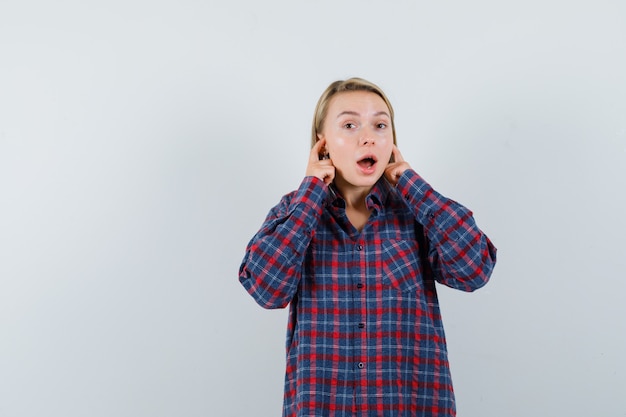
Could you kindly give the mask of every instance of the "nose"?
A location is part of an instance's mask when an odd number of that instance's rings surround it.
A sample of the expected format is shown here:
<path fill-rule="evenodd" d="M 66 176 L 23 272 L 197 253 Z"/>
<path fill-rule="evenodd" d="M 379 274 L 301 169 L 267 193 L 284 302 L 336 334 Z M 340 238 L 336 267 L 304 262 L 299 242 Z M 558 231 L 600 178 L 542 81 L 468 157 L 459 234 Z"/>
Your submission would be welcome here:
<path fill-rule="evenodd" d="M 371 128 L 363 128 L 360 138 L 360 144 L 363 145 L 371 145 L 375 144 L 375 136 L 371 130 Z"/>

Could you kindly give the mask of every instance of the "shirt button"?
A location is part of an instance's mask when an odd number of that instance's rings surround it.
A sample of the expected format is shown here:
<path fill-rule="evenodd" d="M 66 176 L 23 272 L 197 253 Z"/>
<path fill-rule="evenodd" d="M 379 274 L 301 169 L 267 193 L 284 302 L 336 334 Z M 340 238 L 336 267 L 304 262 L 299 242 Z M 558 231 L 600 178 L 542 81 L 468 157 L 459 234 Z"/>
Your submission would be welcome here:
<path fill-rule="evenodd" d="M 364 364 L 363 362 L 359 362 L 358 365 L 357 365 L 359 369 L 363 369 L 364 368 Z"/>
<path fill-rule="evenodd" d="M 365 325 L 364 323 L 360 323 L 359 322 L 358 327 L 362 329 L 363 327 L 364 329 Z"/>
<path fill-rule="evenodd" d="M 358 244 L 356 248 L 359 252 L 360 251 L 364 248 L 363 247 L 360 243 L 359 246 Z"/>
<path fill-rule="evenodd" d="M 357 286 L 358 289 L 360 289 L 364 288 L 364 284 L 360 283 L 358 283 Z"/>

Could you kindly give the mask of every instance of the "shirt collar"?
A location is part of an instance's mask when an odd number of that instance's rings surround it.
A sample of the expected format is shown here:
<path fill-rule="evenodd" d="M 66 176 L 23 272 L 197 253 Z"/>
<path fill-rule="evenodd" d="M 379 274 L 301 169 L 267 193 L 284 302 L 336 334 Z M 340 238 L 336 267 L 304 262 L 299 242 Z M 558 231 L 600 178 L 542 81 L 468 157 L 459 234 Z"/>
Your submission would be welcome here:
<path fill-rule="evenodd" d="M 366 198 L 366 203 L 368 208 L 376 213 L 380 212 L 383 208 L 391 189 L 391 186 L 384 176 L 382 176 L 373 187 L 370 192 Z"/>
<path fill-rule="evenodd" d="M 388 196 L 391 188 L 391 186 L 383 176 L 376 182 L 366 197 L 366 204 L 369 209 L 377 212 L 381 211 Z M 326 205 L 345 208 L 345 201 L 333 183 L 329 187 L 329 193 L 326 201 Z"/>

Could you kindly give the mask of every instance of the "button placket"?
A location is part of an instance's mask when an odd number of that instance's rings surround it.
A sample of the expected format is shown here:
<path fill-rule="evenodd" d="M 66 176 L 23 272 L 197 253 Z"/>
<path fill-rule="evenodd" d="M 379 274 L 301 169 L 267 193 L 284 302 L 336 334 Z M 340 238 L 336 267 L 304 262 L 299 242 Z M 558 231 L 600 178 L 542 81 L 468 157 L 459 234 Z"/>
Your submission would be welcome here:
<path fill-rule="evenodd" d="M 363 250 L 364 252 L 364 246 L 362 242 L 355 243 L 354 250 L 360 254 L 356 256 L 364 255 Z M 359 333 L 365 330 L 365 323 L 361 321 L 356 323 L 356 332 Z M 357 289 L 362 290 L 365 288 L 364 282 L 356 282 L 355 285 Z M 357 369 L 361 370 L 365 368 L 365 363 L 361 361 L 355 364 Z M 362 275 L 359 280 L 364 278 Z M 365 274 L 365 271 L 362 271 L 362 274 Z M 363 335 L 356 337 L 363 337 Z"/>

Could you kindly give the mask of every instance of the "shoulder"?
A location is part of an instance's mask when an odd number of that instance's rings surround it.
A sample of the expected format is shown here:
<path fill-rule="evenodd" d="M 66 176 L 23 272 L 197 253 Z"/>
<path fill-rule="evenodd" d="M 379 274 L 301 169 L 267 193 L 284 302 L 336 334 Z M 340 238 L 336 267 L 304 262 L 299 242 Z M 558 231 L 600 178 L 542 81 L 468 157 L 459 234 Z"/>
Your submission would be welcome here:
<path fill-rule="evenodd" d="M 274 209 L 280 211 L 290 211 L 297 206 L 305 206 L 316 209 L 321 209 L 323 206 L 329 194 L 329 187 L 321 180 L 315 177 L 305 177 L 298 188 L 284 195 Z"/>

